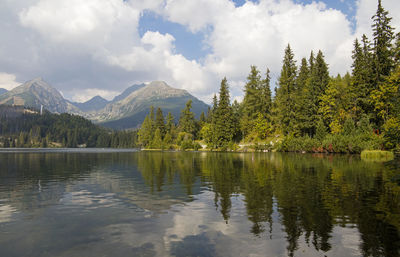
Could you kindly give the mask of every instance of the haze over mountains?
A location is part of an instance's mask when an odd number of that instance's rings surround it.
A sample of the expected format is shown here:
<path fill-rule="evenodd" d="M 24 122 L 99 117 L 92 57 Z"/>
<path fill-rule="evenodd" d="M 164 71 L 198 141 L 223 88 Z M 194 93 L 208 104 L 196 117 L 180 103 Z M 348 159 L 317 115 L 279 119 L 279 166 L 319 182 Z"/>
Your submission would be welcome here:
<path fill-rule="evenodd" d="M 42 105 L 45 109 L 55 113 L 62 113 L 66 112 L 80 115 L 104 126 L 116 129 L 127 129 L 139 127 L 149 111 L 150 106 L 159 107 L 162 109 L 165 115 L 170 111 L 174 116 L 176 121 L 179 119 L 180 111 L 184 108 L 187 101 L 192 99 L 192 110 L 198 117 L 202 111 L 206 112 L 208 107 L 205 103 L 201 101 L 184 90 L 174 88 L 161 81 L 156 81 L 146 84 L 133 85 L 114 98 L 113 100 L 109 101 L 99 96 L 96 96 L 86 102 L 82 103 L 71 102 L 63 98 L 60 92 L 40 78 L 36 78 L 21 85 L 9 91 L 0 89 L 0 104 L 15 105 L 21 105 L 38 108 Z"/>

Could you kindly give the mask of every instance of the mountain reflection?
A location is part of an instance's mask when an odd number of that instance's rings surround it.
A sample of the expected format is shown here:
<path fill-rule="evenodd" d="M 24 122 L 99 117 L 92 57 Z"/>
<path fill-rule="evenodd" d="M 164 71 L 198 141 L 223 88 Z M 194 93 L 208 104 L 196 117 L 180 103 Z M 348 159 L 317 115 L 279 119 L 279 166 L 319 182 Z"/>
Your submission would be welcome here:
<path fill-rule="evenodd" d="M 271 154 L 157 152 L 137 152 L 133 153 L 59 153 L 23 154 L 17 153 L 0 155 L 0 224 L 8 222 L 19 213 L 35 215 L 38 210 L 59 206 L 55 212 L 77 210 L 89 212 L 98 209 L 97 215 L 101 215 L 100 208 L 121 212 L 127 208 L 141 214 L 140 220 L 150 215 L 163 215 L 168 212 L 176 212 L 173 217 L 175 227 L 163 228 L 165 246 L 172 256 L 221 256 L 215 241 L 227 242 L 229 233 L 209 229 L 211 220 L 223 220 L 228 229 L 240 223 L 245 226 L 244 218 L 251 224 L 243 234 L 250 233 L 256 238 L 267 240 L 276 240 L 282 232 L 286 242 L 286 255 L 297 256 L 298 251 L 307 247 L 323 253 L 331 252 L 337 239 L 335 235 L 342 233 L 342 242 L 358 250 L 356 255 L 371 256 L 399 256 L 400 242 L 400 187 L 398 181 L 398 160 L 387 163 L 365 163 L 355 156 L 310 155 L 269 153 Z M 156 256 L 160 246 L 150 240 L 134 248 L 138 255 L 145 253 Z M 199 210 L 203 218 L 196 220 L 189 210 Z M 358 229 L 359 238 L 347 234 Z M 196 224 L 196 228 L 190 229 L 181 224 Z M 104 214 L 104 223 L 109 222 L 111 216 Z M 120 226 L 109 224 L 114 229 Z M 124 216 L 125 221 L 133 217 Z M 244 207 L 242 216 L 240 206 Z M 216 212 L 209 210 L 213 206 Z"/>

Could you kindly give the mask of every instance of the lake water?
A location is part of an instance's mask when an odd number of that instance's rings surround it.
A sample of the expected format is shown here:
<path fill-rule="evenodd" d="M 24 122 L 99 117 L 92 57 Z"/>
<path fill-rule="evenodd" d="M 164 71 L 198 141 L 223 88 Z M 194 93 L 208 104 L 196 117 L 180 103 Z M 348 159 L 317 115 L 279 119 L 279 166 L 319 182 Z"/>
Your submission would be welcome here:
<path fill-rule="evenodd" d="M 210 153 L 110 151 L 105 150 L 73 151 L 28 151 L 22 152 L 0 152 L 0 256 L 8 257 L 19 256 L 113 256 L 286 256 L 400 256 L 400 160 L 383 163 L 373 163 L 361 161 L 358 156 L 263 153 Z"/>

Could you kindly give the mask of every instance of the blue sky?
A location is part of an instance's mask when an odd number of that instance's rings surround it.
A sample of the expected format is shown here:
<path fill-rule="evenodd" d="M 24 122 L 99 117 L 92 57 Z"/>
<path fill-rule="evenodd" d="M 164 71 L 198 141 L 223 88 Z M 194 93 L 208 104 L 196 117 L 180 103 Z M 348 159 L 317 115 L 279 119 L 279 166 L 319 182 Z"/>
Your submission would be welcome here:
<path fill-rule="evenodd" d="M 371 38 L 371 16 L 376 12 L 377 0 L 260 0 L 254 1 L 230 0 L 35 0 L 18 1 L 0 1 L 0 82 L 0 88 L 12 89 L 22 83 L 36 77 L 41 77 L 62 92 L 65 97 L 74 101 L 85 101 L 96 95 L 109 99 L 133 84 L 161 80 L 176 88 L 184 89 L 209 104 L 214 93 L 218 92 L 222 77 L 228 79 L 232 98 L 240 100 L 243 96 L 243 89 L 251 65 L 256 65 L 263 75 L 268 67 L 275 82 L 279 77 L 285 47 L 290 44 L 298 62 L 304 57 L 308 57 L 311 51 L 323 51 L 332 76 L 351 71 L 351 53 L 355 39 L 365 33 Z M 395 28 L 400 28 L 400 0 L 382 0 L 383 7 L 388 10 Z"/>

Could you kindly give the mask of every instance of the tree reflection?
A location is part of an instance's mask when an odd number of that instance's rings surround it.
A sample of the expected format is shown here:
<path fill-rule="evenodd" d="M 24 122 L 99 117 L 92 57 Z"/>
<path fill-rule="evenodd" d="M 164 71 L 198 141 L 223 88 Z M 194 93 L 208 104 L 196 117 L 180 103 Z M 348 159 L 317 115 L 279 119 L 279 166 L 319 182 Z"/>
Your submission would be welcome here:
<path fill-rule="evenodd" d="M 302 236 L 306 243 L 318 251 L 327 252 L 332 248 L 330 240 L 334 226 L 357 227 L 362 238 L 361 250 L 364 256 L 399 256 L 400 242 L 399 234 L 400 228 L 400 187 L 394 178 L 398 173 L 395 161 L 390 164 L 366 163 L 353 156 L 341 156 L 286 154 L 266 154 L 194 153 L 177 153 L 171 154 L 151 153 L 142 155 L 138 162 L 144 178 L 150 186 L 160 190 L 165 183 L 172 183 L 173 178 L 178 177 L 181 184 L 185 185 L 188 194 L 192 194 L 192 189 L 198 176 L 215 194 L 214 200 L 216 208 L 220 211 L 222 217 L 228 224 L 232 210 L 231 197 L 241 194 L 244 198 L 248 219 L 253 223 L 250 232 L 257 236 L 272 233 L 273 217 L 274 211 L 279 213 L 280 221 L 286 234 L 288 256 L 294 256 L 299 247 L 299 241 Z"/>
<path fill-rule="evenodd" d="M 119 184 L 111 184 L 113 192 L 123 192 L 124 197 L 135 199 L 137 193 L 141 193 L 135 180 L 140 179 L 144 180 L 150 193 L 171 199 L 183 199 L 191 201 L 203 190 L 211 190 L 214 195 L 214 202 L 221 219 L 229 224 L 234 208 L 231 198 L 239 196 L 244 202 L 248 220 L 252 223 L 248 230 L 257 237 L 273 236 L 274 221 L 281 225 L 286 236 L 288 256 L 294 256 L 304 243 L 318 251 L 325 253 L 332 248 L 332 239 L 335 226 L 357 228 L 361 239 L 360 250 L 363 256 L 400 256 L 400 205 L 399 164 L 398 160 L 387 163 L 365 163 L 354 156 L 310 155 L 295 154 L 233 153 L 141 152 L 133 154 L 68 154 L 64 153 L 44 154 L 4 154 L 0 156 L 2 185 L 0 196 L 11 199 L 13 208 L 22 209 L 30 209 L 34 205 L 57 203 L 64 193 L 68 184 L 86 178 L 92 172 L 103 172 L 95 177 L 104 185 L 103 180 L 116 174 L 121 177 Z M 41 187 L 49 187 L 55 182 L 65 186 L 35 194 Z M 169 209 L 172 202 L 159 208 Z M 177 245 L 175 249 L 177 253 L 184 249 Z"/>

